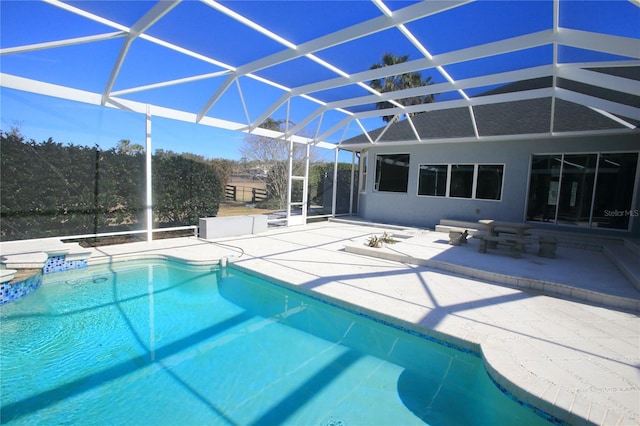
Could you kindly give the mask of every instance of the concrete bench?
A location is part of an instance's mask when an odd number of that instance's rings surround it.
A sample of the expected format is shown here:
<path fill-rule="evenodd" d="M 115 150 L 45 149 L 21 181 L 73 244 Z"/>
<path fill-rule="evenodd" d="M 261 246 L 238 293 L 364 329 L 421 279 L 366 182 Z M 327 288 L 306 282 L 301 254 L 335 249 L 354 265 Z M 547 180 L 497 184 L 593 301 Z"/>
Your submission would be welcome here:
<path fill-rule="evenodd" d="M 488 248 L 495 248 L 499 244 L 509 245 L 512 255 L 515 257 L 520 257 L 521 253 L 525 251 L 526 245 L 535 243 L 532 240 L 515 236 L 502 235 L 498 236 L 487 234 L 479 234 L 474 237 L 480 239 L 479 252 L 486 253 Z"/>
<path fill-rule="evenodd" d="M 467 243 L 467 238 L 469 234 L 467 230 L 462 228 L 449 228 L 449 244 L 458 246 L 459 245 Z"/>

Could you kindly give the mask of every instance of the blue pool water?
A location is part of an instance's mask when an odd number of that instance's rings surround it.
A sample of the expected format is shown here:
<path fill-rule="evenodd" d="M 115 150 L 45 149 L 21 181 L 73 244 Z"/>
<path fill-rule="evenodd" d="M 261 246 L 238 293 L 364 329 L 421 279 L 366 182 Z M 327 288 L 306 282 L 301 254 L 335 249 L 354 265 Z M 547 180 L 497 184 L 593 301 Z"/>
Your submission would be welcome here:
<path fill-rule="evenodd" d="M 465 425 L 531 425 L 547 423 L 543 418 L 504 395 L 489 378 L 479 357 L 313 299 L 231 268 L 189 267 L 176 262 L 130 262 L 52 275 L 37 291 L 21 300 L 1 306 L 1 422 L 10 424 L 225 425 Z"/>

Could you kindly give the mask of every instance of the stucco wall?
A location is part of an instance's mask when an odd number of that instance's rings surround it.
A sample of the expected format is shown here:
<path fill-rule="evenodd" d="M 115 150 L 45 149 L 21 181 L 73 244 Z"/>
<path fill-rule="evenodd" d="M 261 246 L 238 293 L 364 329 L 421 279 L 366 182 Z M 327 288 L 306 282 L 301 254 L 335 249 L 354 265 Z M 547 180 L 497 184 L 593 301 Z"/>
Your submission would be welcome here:
<path fill-rule="evenodd" d="M 610 152 L 614 151 L 635 152 L 640 151 L 640 135 L 609 136 L 545 139 L 510 141 L 504 141 L 410 145 L 376 146 L 369 149 L 368 162 L 367 191 L 360 194 L 358 215 L 365 219 L 380 222 L 432 228 L 442 219 L 454 219 L 470 221 L 487 218 L 510 221 L 521 221 L 525 219 L 530 161 L 531 154 L 563 153 Z M 465 163 L 505 164 L 502 201 L 417 196 L 418 176 L 418 165 L 426 163 L 432 164 Z M 409 180 L 407 193 L 374 192 L 375 166 L 375 155 L 386 153 L 410 153 Z M 633 236 L 640 236 L 640 217 L 632 219 L 633 225 L 632 232 Z M 636 184 L 635 209 L 640 208 L 640 184 Z M 578 227 L 563 226 L 559 229 L 572 230 Z"/>

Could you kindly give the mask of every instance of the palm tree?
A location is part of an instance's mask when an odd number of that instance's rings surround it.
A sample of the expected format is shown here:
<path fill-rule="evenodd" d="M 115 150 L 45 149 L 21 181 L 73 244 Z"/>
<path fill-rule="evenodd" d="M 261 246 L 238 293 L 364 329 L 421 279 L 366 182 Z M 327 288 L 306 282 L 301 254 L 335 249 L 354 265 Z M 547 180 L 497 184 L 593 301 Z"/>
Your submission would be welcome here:
<path fill-rule="evenodd" d="M 433 84 L 430 76 L 423 80 L 421 75 L 418 71 L 404 74 L 388 76 L 382 79 L 371 80 L 369 84 L 372 88 L 382 93 L 390 92 Z M 370 67 L 371 70 L 406 62 L 410 55 L 400 56 L 395 56 L 390 53 L 385 53 L 381 59 L 381 63 L 376 63 Z M 435 101 L 433 94 L 398 99 L 395 101 L 405 106 L 416 105 Z M 396 107 L 390 101 L 382 101 L 375 104 L 378 109 L 382 109 Z M 388 122 L 393 119 L 393 115 L 382 116 L 383 122 Z M 417 114 L 413 113 L 410 116 Z"/>

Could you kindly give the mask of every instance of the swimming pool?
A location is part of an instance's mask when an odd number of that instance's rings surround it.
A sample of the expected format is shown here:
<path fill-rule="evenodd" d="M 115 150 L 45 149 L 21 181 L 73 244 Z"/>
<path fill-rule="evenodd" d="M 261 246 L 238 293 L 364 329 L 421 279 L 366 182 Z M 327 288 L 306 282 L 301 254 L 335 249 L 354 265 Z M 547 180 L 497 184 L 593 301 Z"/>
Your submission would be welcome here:
<path fill-rule="evenodd" d="M 3 424 L 108 424 L 309 425 L 376 425 L 547 424 L 545 419 L 503 394 L 489 378 L 478 355 L 465 352 L 294 292 L 232 268 L 202 267 L 162 261 L 136 261 L 56 274 L 47 279 L 37 291 L 21 300 L 0 307 L 2 358 L 0 364 Z"/>

